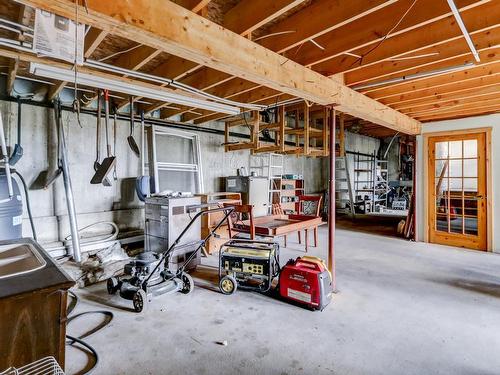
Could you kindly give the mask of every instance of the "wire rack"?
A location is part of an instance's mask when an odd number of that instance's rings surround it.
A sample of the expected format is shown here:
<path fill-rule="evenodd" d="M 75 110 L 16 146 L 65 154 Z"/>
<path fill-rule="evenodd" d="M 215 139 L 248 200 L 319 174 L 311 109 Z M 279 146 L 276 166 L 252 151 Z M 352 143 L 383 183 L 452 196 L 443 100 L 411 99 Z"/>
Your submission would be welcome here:
<path fill-rule="evenodd" d="M 0 373 L 0 375 L 65 375 L 65 374 L 54 357 L 46 357 L 31 363 L 19 368 L 10 368 Z"/>

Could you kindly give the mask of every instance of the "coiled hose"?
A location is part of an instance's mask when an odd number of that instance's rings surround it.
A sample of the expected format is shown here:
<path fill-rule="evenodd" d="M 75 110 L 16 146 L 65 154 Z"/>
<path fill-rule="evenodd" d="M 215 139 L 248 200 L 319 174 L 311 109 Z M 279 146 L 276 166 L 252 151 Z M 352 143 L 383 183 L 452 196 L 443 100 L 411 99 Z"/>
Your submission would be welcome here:
<path fill-rule="evenodd" d="M 67 324 L 69 325 L 70 322 L 82 316 L 92 314 L 101 314 L 109 318 L 101 324 L 90 331 L 81 336 L 77 337 L 72 336 L 67 334 L 66 337 L 67 339 L 66 344 L 72 346 L 78 344 L 84 347 L 90 351 L 94 358 L 94 362 L 91 368 L 81 375 L 90 374 L 97 366 L 99 362 L 99 356 L 97 350 L 89 344 L 82 339 L 85 338 L 99 331 L 110 323 L 114 317 L 114 315 L 111 311 L 107 310 L 98 310 L 82 312 L 77 314 L 72 315 L 73 310 L 75 309 L 79 302 L 79 297 L 75 293 L 70 290 L 68 293 L 73 299 L 74 303 L 68 306 L 68 315 Z"/>

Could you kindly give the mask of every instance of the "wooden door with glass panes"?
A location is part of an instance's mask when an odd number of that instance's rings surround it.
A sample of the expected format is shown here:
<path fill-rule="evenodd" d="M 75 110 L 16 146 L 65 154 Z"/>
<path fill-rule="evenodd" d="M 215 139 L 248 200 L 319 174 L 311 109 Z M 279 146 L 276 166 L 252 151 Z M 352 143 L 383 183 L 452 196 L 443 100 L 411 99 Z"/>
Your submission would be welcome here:
<path fill-rule="evenodd" d="M 487 250 L 487 234 L 486 159 L 486 133 L 475 133 L 473 134 L 461 134 L 445 136 L 430 137 L 428 144 L 429 156 L 428 160 L 429 234 L 429 242 L 468 248 L 478 250 Z"/>

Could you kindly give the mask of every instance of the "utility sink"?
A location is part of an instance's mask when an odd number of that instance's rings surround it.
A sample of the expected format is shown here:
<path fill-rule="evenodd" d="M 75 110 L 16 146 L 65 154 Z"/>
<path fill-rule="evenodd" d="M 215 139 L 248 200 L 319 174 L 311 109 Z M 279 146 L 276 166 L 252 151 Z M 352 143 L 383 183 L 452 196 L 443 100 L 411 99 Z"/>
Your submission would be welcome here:
<path fill-rule="evenodd" d="M 35 271 L 43 268 L 46 266 L 46 262 L 36 248 L 30 243 L 22 244 L 24 243 L 11 243 L 13 244 L 0 245 L 0 279 L 13 277 Z"/>

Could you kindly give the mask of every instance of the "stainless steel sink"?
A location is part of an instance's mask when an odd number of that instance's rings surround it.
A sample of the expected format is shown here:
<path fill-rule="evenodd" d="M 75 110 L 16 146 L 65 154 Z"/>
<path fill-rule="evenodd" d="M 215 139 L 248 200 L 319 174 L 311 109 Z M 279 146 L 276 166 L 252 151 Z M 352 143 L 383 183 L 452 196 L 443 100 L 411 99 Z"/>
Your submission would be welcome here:
<path fill-rule="evenodd" d="M 0 246 L 0 279 L 16 276 L 35 271 L 40 269 L 46 266 L 46 262 L 36 248 L 29 244 L 25 244 L 13 243 L 15 244 L 3 245 Z"/>

